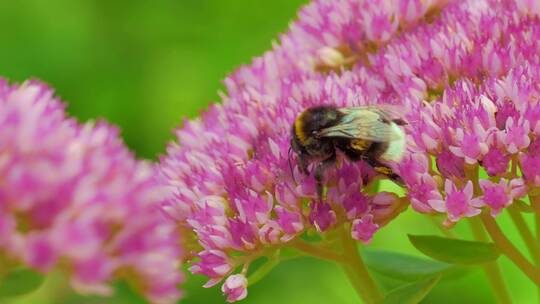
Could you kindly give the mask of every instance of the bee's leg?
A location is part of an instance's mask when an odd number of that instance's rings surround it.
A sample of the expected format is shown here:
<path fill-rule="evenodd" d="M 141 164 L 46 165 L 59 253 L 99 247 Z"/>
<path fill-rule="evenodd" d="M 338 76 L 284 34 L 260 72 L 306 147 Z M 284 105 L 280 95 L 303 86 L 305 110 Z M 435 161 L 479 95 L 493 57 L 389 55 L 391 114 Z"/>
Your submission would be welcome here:
<path fill-rule="evenodd" d="M 297 163 L 302 174 L 307 175 L 309 175 L 308 166 L 308 162 L 305 156 L 303 155 L 299 155 L 301 156 L 297 158 Z"/>
<path fill-rule="evenodd" d="M 376 143 L 372 144 L 366 153 L 365 159 L 368 163 L 378 173 L 387 177 L 395 182 L 399 184 L 403 184 L 401 177 L 393 172 L 393 170 L 386 165 L 382 163 L 378 160 L 381 155 L 385 152 L 388 147 L 388 143 Z"/>
<path fill-rule="evenodd" d="M 378 173 L 382 175 L 384 175 L 393 181 L 397 183 L 402 185 L 403 181 L 399 175 L 393 172 L 393 170 L 389 167 L 383 164 L 377 160 L 372 158 L 367 159 L 367 160 L 370 166 L 372 166 L 374 170 Z"/>
<path fill-rule="evenodd" d="M 325 169 L 330 166 L 335 164 L 336 160 L 336 155 L 335 151 L 332 155 L 318 164 L 315 170 L 315 172 L 316 188 L 319 201 L 322 202 L 324 186 L 323 184 L 324 176 Z"/>
<path fill-rule="evenodd" d="M 406 123 L 403 119 L 398 119 L 400 118 L 392 120 L 394 123 L 400 126 L 404 126 L 407 125 L 407 121 Z"/>

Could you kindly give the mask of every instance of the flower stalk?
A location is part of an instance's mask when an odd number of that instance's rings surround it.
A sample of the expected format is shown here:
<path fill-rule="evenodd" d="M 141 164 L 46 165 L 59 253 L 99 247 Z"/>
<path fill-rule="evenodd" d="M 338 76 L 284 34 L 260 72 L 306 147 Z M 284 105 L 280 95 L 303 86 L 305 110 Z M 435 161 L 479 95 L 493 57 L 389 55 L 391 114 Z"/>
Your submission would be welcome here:
<path fill-rule="evenodd" d="M 341 239 L 347 262 L 341 265 L 359 296 L 364 300 L 364 302 L 369 304 L 382 302 L 381 301 L 384 297 L 382 293 L 368 271 L 368 270 L 358 251 L 356 243 L 351 237 L 348 229 L 347 229 L 345 224 L 341 234 Z"/>
<path fill-rule="evenodd" d="M 339 264 L 342 268 L 354 289 L 358 295 L 364 302 L 369 304 L 374 303 L 379 303 L 384 297 L 374 280 L 372 278 L 366 266 L 358 252 L 356 241 L 351 238 L 350 231 L 350 227 L 346 227 L 347 225 L 342 226 L 339 237 L 342 245 L 343 253 L 339 253 L 321 246 L 314 245 L 301 239 L 295 241 L 291 243 L 292 247 L 301 252 L 314 257 L 335 262 Z M 273 267 L 275 263 L 269 262 Z M 250 285 L 252 284 L 250 277 Z"/>
<path fill-rule="evenodd" d="M 483 267 L 489 283 L 494 294 L 495 298 L 499 304 L 508 304 L 512 303 L 511 297 L 507 286 L 504 280 L 498 263 L 496 261 L 485 264 Z M 475 240 L 484 242 L 489 240 L 483 227 L 481 222 L 476 218 L 471 218 L 469 222 Z"/>
<path fill-rule="evenodd" d="M 515 206 L 511 206 L 508 210 L 512 220 L 514 223 L 520 235 L 523 239 L 532 258 L 537 266 L 540 265 L 540 247 L 535 237 L 526 222 L 521 213 Z"/>
<path fill-rule="evenodd" d="M 538 239 L 540 239 L 540 196 L 536 195 L 532 195 L 530 194 L 529 196 L 530 204 L 533 209 L 535 212 L 535 219 L 536 237 Z"/>
<path fill-rule="evenodd" d="M 489 215 L 484 213 L 480 216 L 483 224 L 491 238 L 502 253 L 507 257 L 535 284 L 540 287 L 540 272 L 537 267 L 530 263 L 523 255 L 508 239 L 504 234 L 494 219 Z"/>
<path fill-rule="evenodd" d="M 249 286 L 253 286 L 266 276 L 269 272 L 281 262 L 283 261 L 280 256 L 280 250 L 276 250 L 272 255 L 268 257 L 268 261 L 251 275 L 248 278 Z"/>
<path fill-rule="evenodd" d="M 345 257 L 340 254 L 322 247 L 313 245 L 305 241 L 301 240 L 297 240 L 292 243 L 292 247 L 302 252 L 307 254 L 321 259 L 333 261 L 339 263 L 346 263 Z"/>

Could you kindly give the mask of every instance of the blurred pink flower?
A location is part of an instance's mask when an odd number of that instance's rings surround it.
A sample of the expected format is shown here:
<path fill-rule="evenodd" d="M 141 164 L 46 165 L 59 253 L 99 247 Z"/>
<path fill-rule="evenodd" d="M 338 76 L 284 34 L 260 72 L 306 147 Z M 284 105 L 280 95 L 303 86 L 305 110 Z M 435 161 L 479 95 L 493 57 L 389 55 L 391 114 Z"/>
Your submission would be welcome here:
<path fill-rule="evenodd" d="M 164 189 L 156 182 L 154 165 L 141 161 L 136 161 L 119 138 L 117 130 L 104 122 L 79 124 L 73 119 L 65 116 L 64 106 L 44 84 L 32 81 L 19 85 L 11 85 L 0 79 L 0 254 L 15 262 L 12 266 L 19 264 L 47 272 L 56 266 L 68 271 L 73 287 L 83 293 L 111 294 L 110 282 L 122 277 L 132 283 L 151 301 L 157 303 L 173 303 L 181 296 L 177 286 L 183 279 L 179 268 L 181 250 L 174 224 L 164 220 L 159 208 Z"/>

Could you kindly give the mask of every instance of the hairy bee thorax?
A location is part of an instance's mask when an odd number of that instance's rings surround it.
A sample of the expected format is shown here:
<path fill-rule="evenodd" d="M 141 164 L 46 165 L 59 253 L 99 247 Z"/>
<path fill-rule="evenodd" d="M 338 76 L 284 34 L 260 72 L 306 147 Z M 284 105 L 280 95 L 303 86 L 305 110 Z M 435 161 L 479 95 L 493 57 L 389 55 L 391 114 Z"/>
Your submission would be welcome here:
<path fill-rule="evenodd" d="M 340 120 L 343 115 L 339 112 L 337 108 L 333 106 L 318 106 L 316 107 L 310 108 L 302 112 L 297 118 L 294 123 L 294 134 L 300 143 L 304 145 L 309 144 L 310 139 L 316 137 L 319 131 L 325 128 L 336 124 Z"/>

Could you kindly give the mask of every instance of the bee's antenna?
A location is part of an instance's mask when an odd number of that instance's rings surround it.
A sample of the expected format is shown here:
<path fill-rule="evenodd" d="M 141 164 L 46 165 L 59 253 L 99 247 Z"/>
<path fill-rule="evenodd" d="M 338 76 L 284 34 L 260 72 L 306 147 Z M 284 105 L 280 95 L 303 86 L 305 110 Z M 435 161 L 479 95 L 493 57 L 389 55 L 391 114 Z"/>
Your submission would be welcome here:
<path fill-rule="evenodd" d="M 292 177 L 294 182 L 297 183 L 295 177 L 293 167 L 291 161 L 291 157 L 292 147 L 289 147 L 288 154 L 288 162 Z"/>

